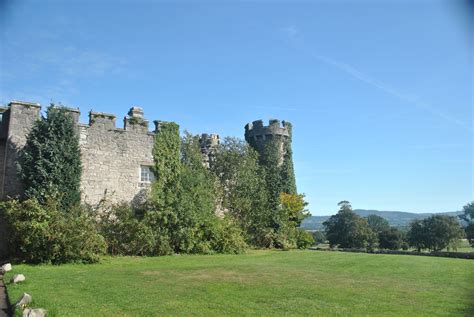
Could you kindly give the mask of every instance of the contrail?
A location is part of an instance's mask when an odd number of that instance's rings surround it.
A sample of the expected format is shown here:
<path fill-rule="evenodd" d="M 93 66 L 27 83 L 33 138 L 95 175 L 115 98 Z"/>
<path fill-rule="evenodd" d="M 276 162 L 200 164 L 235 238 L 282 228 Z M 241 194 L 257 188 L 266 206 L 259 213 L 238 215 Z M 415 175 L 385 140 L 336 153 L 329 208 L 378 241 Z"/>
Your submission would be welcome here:
<path fill-rule="evenodd" d="M 309 54 L 314 58 L 320 61 L 335 67 L 344 72 L 359 80 L 375 87 L 382 91 L 399 99 L 414 105 L 429 112 L 434 115 L 459 126 L 473 133 L 473 128 L 462 121 L 452 117 L 447 114 L 440 111 L 425 102 L 421 101 L 417 97 L 404 94 L 382 82 L 375 79 L 369 76 L 349 65 L 329 58 L 321 55 Z"/>
<path fill-rule="evenodd" d="M 300 32 L 298 28 L 294 26 L 288 27 L 283 29 L 283 30 L 296 48 L 302 50 L 315 59 L 326 64 L 334 67 L 356 79 L 374 87 L 388 94 L 408 103 L 413 105 L 449 122 L 458 126 L 470 132 L 474 132 L 474 130 L 472 126 L 466 124 L 466 123 L 438 110 L 427 103 L 422 101 L 418 97 L 405 94 L 376 79 L 375 79 L 364 73 L 356 69 L 352 66 L 348 64 L 340 62 L 322 55 L 314 54 L 303 49 L 302 48 L 303 41 L 300 35 Z"/>

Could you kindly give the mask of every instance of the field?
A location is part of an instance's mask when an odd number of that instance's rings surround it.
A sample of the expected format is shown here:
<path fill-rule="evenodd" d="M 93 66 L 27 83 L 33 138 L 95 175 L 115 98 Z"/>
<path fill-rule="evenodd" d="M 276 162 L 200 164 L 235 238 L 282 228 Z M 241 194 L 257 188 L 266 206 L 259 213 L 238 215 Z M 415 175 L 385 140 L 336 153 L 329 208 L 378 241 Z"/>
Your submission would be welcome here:
<path fill-rule="evenodd" d="M 443 251 L 458 252 L 474 252 L 474 247 L 472 247 L 466 239 L 464 239 L 459 241 L 459 244 L 456 250 L 453 250 L 443 249 Z M 330 247 L 328 243 L 319 243 L 321 244 L 317 244 L 316 247 L 323 249 L 329 249 Z M 415 251 L 415 249 L 411 248 L 410 247 L 409 251 Z M 428 250 L 424 250 L 421 252 L 429 252 Z"/>
<path fill-rule="evenodd" d="M 9 278 L 14 273 L 24 273 L 27 279 L 23 284 L 7 286 L 11 299 L 15 300 L 24 292 L 31 294 L 34 300 L 34 306 L 48 309 L 51 316 L 156 316 L 160 315 L 199 316 L 245 315 L 264 316 L 302 315 L 317 316 L 474 316 L 474 261 L 448 258 L 309 251 L 251 251 L 243 255 L 173 256 L 149 258 L 127 257 L 105 258 L 100 264 L 88 265 L 75 264 L 58 266 L 44 265 L 37 266 L 19 265 L 5 277 Z"/>

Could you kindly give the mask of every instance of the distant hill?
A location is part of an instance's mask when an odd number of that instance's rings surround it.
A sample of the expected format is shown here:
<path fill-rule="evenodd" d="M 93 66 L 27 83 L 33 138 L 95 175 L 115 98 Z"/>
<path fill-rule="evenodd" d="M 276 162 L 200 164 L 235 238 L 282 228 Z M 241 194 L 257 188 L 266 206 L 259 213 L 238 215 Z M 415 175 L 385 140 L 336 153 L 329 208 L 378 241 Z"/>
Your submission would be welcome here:
<path fill-rule="evenodd" d="M 391 226 L 401 228 L 408 227 L 411 221 L 418 219 L 423 219 L 435 214 L 442 215 L 457 216 L 463 213 L 460 211 L 453 212 L 435 213 L 416 213 L 396 211 L 383 211 L 373 210 L 355 209 L 354 212 L 362 217 L 366 217 L 373 214 L 381 217 L 387 220 Z M 308 230 L 320 230 L 324 229 L 322 223 L 327 220 L 331 216 L 311 216 L 302 221 L 301 228 Z"/>

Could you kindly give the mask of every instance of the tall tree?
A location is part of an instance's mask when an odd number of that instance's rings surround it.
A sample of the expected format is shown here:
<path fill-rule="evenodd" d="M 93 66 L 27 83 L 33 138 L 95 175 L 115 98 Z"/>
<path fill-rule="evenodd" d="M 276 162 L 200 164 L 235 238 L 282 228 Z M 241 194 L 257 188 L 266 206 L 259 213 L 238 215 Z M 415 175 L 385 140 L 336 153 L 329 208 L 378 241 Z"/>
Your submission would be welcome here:
<path fill-rule="evenodd" d="M 464 229 L 466 234 L 466 238 L 472 243 L 474 244 L 474 201 L 467 203 L 463 208 L 463 214 L 459 216 L 459 217 L 467 223 L 466 227 Z"/>
<path fill-rule="evenodd" d="M 377 234 L 384 230 L 388 229 L 390 227 L 389 222 L 385 219 L 377 215 L 372 214 L 366 217 L 369 227 Z"/>
<path fill-rule="evenodd" d="M 359 248 L 366 247 L 369 239 L 371 238 L 372 232 L 367 223 L 366 219 L 362 218 L 353 212 L 350 203 L 347 201 L 342 201 L 337 205 L 341 207 L 336 215 L 331 216 L 328 220 L 324 222 L 326 237 L 329 242 L 331 247 L 338 246 L 342 248 Z"/>
<path fill-rule="evenodd" d="M 258 154 L 251 146 L 239 139 L 235 138 L 225 138 L 220 145 L 216 155 L 212 170 L 219 182 L 220 194 L 220 208 L 228 213 L 232 216 L 247 235 L 247 242 L 253 245 L 264 247 L 272 246 L 273 242 L 273 232 L 272 219 L 273 215 L 269 207 L 268 198 L 268 193 L 265 184 L 264 171 L 258 162 Z"/>
<path fill-rule="evenodd" d="M 68 114 L 64 107 L 57 107 L 51 104 L 42 120 L 36 121 L 27 137 L 26 143 L 20 154 L 18 169 L 19 175 L 25 187 L 25 197 L 34 198 L 44 205 L 49 198 L 58 201 L 61 210 L 65 211 L 80 202 L 81 157 L 78 136 L 76 132 L 72 116 Z"/>
<path fill-rule="evenodd" d="M 169 207 L 176 202 L 181 168 L 180 154 L 181 140 L 179 133 L 179 125 L 173 122 L 160 122 L 159 129 L 155 136 L 153 151 L 154 165 L 154 171 L 156 176 L 156 180 L 153 185 L 153 198 L 156 204 L 160 205 L 162 207 Z"/>
<path fill-rule="evenodd" d="M 382 249 L 397 250 L 401 248 L 402 244 L 402 234 L 397 228 L 391 227 L 387 227 L 378 232 L 379 247 Z"/>
<path fill-rule="evenodd" d="M 456 249 L 458 242 L 463 236 L 463 232 L 456 217 L 452 217 L 443 215 L 434 215 L 430 217 L 422 220 L 417 220 L 411 223 L 409 232 L 408 233 L 408 237 L 409 243 L 420 251 L 422 249 L 428 249 L 432 251 L 439 251 L 445 248 L 452 249 L 450 248 Z"/>

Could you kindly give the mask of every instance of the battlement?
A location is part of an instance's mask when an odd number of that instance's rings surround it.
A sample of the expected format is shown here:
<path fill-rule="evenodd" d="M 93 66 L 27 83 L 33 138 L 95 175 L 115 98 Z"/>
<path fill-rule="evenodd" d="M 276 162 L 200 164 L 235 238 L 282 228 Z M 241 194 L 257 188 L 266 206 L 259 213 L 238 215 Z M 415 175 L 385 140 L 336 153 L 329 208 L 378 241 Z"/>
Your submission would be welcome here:
<path fill-rule="evenodd" d="M 21 106 L 28 107 L 26 108 L 32 107 L 36 108 L 41 109 L 41 107 L 39 103 L 28 102 L 24 101 L 14 100 L 10 102 L 9 107 L 12 108 L 10 107 L 17 105 L 17 106 Z"/>
<path fill-rule="evenodd" d="M 247 141 L 253 139 L 257 141 L 261 141 L 274 138 L 275 136 L 287 138 L 291 137 L 291 123 L 286 121 L 282 121 L 275 119 L 270 119 L 267 126 L 265 126 L 262 120 L 257 120 L 252 122 L 245 125 L 245 137 Z"/>
<path fill-rule="evenodd" d="M 212 163 L 214 162 L 217 149 L 220 143 L 220 136 L 217 134 L 210 134 L 204 133 L 200 136 L 199 140 L 201 151 L 203 161 L 203 165 L 208 168 L 211 167 Z"/>
<path fill-rule="evenodd" d="M 201 146 L 206 146 L 210 145 L 217 146 L 220 142 L 220 136 L 217 134 L 212 134 L 203 133 L 200 137 L 200 142 Z"/>

